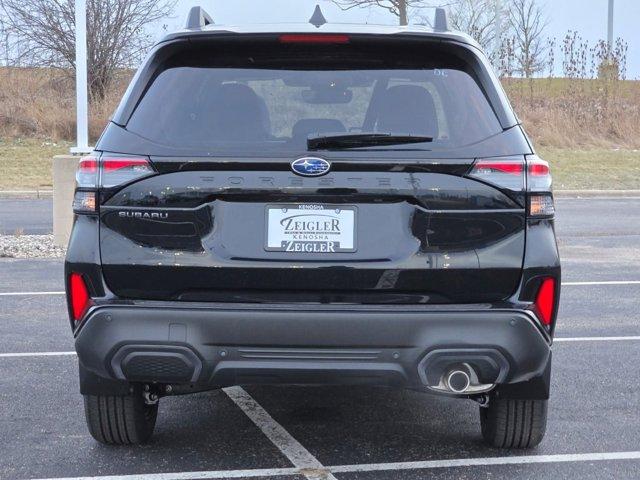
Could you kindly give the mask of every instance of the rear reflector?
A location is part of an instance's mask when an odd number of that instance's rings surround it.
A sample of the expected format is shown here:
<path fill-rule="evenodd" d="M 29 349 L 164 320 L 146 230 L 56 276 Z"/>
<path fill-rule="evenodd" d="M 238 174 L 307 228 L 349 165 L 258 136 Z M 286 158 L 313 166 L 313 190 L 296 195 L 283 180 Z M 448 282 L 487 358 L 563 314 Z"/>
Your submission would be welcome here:
<path fill-rule="evenodd" d="M 279 36 L 279 41 L 282 43 L 301 43 L 308 44 L 312 43 L 317 44 L 344 44 L 349 43 L 350 39 L 348 35 L 324 34 L 287 34 Z"/>
<path fill-rule="evenodd" d="M 69 292 L 72 315 L 74 321 L 76 322 L 80 321 L 92 303 L 87 286 L 81 274 L 73 272 L 70 276 L 69 281 Z"/>
<path fill-rule="evenodd" d="M 556 283 L 554 278 L 548 277 L 550 278 L 545 278 L 540 286 L 536 297 L 535 304 L 541 322 L 546 326 L 550 325 L 553 317 L 555 302 L 555 289 Z"/>

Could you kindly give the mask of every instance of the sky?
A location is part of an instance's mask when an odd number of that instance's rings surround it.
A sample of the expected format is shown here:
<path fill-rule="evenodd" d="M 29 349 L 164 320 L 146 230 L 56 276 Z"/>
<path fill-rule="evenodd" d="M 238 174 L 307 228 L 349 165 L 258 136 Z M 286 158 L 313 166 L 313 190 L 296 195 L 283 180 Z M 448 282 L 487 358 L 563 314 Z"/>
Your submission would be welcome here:
<path fill-rule="evenodd" d="M 397 22 L 397 18 L 380 7 L 359 8 L 343 11 L 330 0 L 179 0 L 174 16 L 165 22 L 169 30 L 181 28 L 184 24 L 188 11 L 192 6 L 199 5 L 210 13 L 216 24 L 240 24 L 261 23 L 306 22 L 311 15 L 316 4 L 320 4 L 328 22 L 392 24 Z M 607 39 L 607 16 L 608 0 L 538 0 L 549 22 L 545 32 L 547 37 L 556 37 L 558 45 L 569 29 L 576 31 L 592 45 L 600 39 Z M 640 80 L 640 0 L 615 0 L 614 21 L 614 37 L 622 37 L 629 45 L 627 78 Z M 561 60 L 556 53 L 556 64 Z"/>

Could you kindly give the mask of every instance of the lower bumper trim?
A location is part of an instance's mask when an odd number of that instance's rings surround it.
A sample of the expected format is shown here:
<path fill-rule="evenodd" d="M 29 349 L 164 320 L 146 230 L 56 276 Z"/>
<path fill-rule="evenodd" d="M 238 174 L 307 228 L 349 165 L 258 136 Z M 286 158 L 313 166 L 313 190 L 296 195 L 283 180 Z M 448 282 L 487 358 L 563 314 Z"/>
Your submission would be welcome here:
<path fill-rule="evenodd" d="M 102 378 L 131 382 L 153 382 L 171 384 L 189 384 L 214 388 L 240 384 L 362 384 L 424 389 L 433 384 L 449 360 L 474 364 L 483 383 L 512 384 L 527 381 L 544 373 L 550 358 L 550 345 L 527 312 L 516 310 L 454 310 L 432 311 L 404 310 L 313 309 L 303 305 L 299 309 L 189 308 L 171 303 L 166 308 L 135 306 L 103 306 L 92 310 L 76 338 L 76 345 L 81 367 Z"/>

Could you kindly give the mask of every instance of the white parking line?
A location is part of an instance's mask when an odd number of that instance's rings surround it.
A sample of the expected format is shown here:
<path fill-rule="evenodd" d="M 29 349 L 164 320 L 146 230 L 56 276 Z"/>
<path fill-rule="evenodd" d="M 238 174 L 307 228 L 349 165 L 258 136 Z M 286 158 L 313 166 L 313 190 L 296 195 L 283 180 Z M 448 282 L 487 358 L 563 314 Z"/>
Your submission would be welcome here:
<path fill-rule="evenodd" d="M 118 475 L 106 476 L 93 476 L 56 478 L 38 479 L 39 480 L 196 480 L 246 478 L 255 478 L 260 477 L 264 478 L 289 475 L 297 475 L 301 472 L 296 468 L 278 468 L 274 469 L 226 470 L 218 471 L 182 472 L 151 474 Z"/>
<path fill-rule="evenodd" d="M 640 451 L 631 451 L 627 452 L 617 452 L 574 454 L 542 455 L 497 457 L 421 461 L 413 462 L 385 463 L 346 465 L 325 467 L 318 472 L 318 478 L 334 478 L 332 473 L 347 473 L 389 471 L 433 469 L 440 468 L 454 468 L 484 466 L 519 465 L 549 463 L 565 463 L 632 460 L 640 460 Z M 307 470 L 296 468 L 281 468 L 279 469 L 267 469 L 185 472 L 125 475 L 72 477 L 40 479 L 41 480 L 183 480 L 273 477 L 287 475 L 305 475 Z"/>
<path fill-rule="evenodd" d="M 59 295 L 63 295 L 66 293 L 63 291 L 42 291 L 38 292 L 0 292 L 0 296 L 29 296 L 40 295 L 44 296 L 48 295 L 55 296 Z"/>
<path fill-rule="evenodd" d="M 363 472 L 409 470 L 480 466 L 513 465 L 548 463 L 582 462 L 589 461 L 634 460 L 640 460 L 640 451 L 633 451 L 629 452 L 619 452 L 575 454 L 541 455 L 500 457 L 477 458 L 408 462 L 373 464 L 351 465 L 328 467 L 331 472 L 336 473 Z"/>
<path fill-rule="evenodd" d="M 608 337 L 556 337 L 553 342 L 597 342 L 620 341 L 636 341 L 640 340 L 640 336 L 612 336 Z"/>
<path fill-rule="evenodd" d="M 573 282 L 562 282 L 561 286 L 591 286 L 614 285 L 640 285 L 640 280 L 615 280 L 613 281 L 595 281 Z M 35 291 L 31 292 L 0 292 L 0 296 L 56 296 L 65 295 L 65 291 Z"/>
<path fill-rule="evenodd" d="M 75 356 L 77 352 L 73 351 L 61 351 L 59 352 L 36 352 L 14 353 L 0 353 L 0 358 L 15 357 L 39 357 L 62 356 Z"/>
<path fill-rule="evenodd" d="M 253 422 L 293 465 L 308 479 L 321 480 L 336 480 L 332 474 L 327 472 L 324 466 L 283 427 L 278 423 L 242 388 L 237 386 L 222 389 L 227 395 Z"/>

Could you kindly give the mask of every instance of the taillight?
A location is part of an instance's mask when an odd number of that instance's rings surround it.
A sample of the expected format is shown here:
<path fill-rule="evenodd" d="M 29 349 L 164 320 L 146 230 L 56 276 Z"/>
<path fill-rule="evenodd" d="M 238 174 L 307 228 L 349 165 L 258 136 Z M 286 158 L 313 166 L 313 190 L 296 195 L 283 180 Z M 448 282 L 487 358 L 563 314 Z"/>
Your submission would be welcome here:
<path fill-rule="evenodd" d="M 529 194 L 529 215 L 532 217 L 542 217 L 553 216 L 555 213 L 555 208 L 553 200 L 551 194 Z"/>
<path fill-rule="evenodd" d="M 549 164 L 545 161 L 534 155 L 532 155 L 527 157 L 527 187 L 530 192 L 551 192 L 552 181 Z"/>
<path fill-rule="evenodd" d="M 93 304 L 87 286 L 83 277 L 81 274 L 73 272 L 69 277 L 69 298 L 71 309 L 72 317 L 75 322 L 79 322 L 83 317 L 87 310 Z"/>
<path fill-rule="evenodd" d="M 555 213 L 551 187 L 552 182 L 549 163 L 534 155 L 523 157 L 501 157 L 485 159 L 478 159 L 474 164 L 468 176 L 501 188 L 515 192 L 527 191 L 528 205 L 528 214 L 532 217 L 552 217 Z"/>
<path fill-rule="evenodd" d="M 74 212 L 79 213 L 89 214 L 97 212 L 97 197 L 95 191 L 75 191 L 72 207 Z"/>
<path fill-rule="evenodd" d="M 80 159 L 76 173 L 76 181 L 77 187 L 86 188 L 96 188 L 98 181 L 98 167 L 99 157 L 91 155 Z"/>
<path fill-rule="evenodd" d="M 112 188 L 155 173 L 155 172 L 148 159 L 144 157 L 129 157 L 125 158 L 119 157 L 107 157 L 103 156 L 100 163 L 101 173 L 100 186 L 104 188 Z"/>
<path fill-rule="evenodd" d="M 88 214 L 97 212 L 97 195 L 96 191 L 100 188 L 113 188 L 156 173 L 147 156 L 123 156 L 108 154 L 101 155 L 92 155 L 82 158 L 79 162 L 76 177 L 77 190 L 74 197 L 73 208 L 76 213 Z"/>
<path fill-rule="evenodd" d="M 89 155 L 80 159 L 76 172 L 76 189 L 74 196 L 72 207 L 74 212 L 78 214 L 92 214 L 97 212 L 97 200 L 96 190 L 98 186 L 99 178 L 99 155 Z"/>
<path fill-rule="evenodd" d="M 555 208 L 552 193 L 552 179 L 549 164 L 535 155 L 531 155 L 526 158 L 527 166 L 527 181 L 529 217 L 552 217 L 555 213 Z"/>
<path fill-rule="evenodd" d="M 478 159 L 474 164 L 468 176 L 472 177 L 502 188 L 515 191 L 523 191 L 525 187 L 525 165 L 523 157 L 503 157 L 492 159 Z"/>
<path fill-rule="evenodd" d="M 324 44 L 344 44 L 349 43 L 350 39 L 349 35 L 333 34 L 286 34 L 280 35 L 279 40 L 282 43 Z"/>
<path fill-rule="evenodd" d="M 550 326 L 553 318 L 555 304 L 556 288 L 556 282 L 554 278 L 548 277 L 543 280 L 536 295 L 535 304 L 537 314 L 544 326 Z"/>

